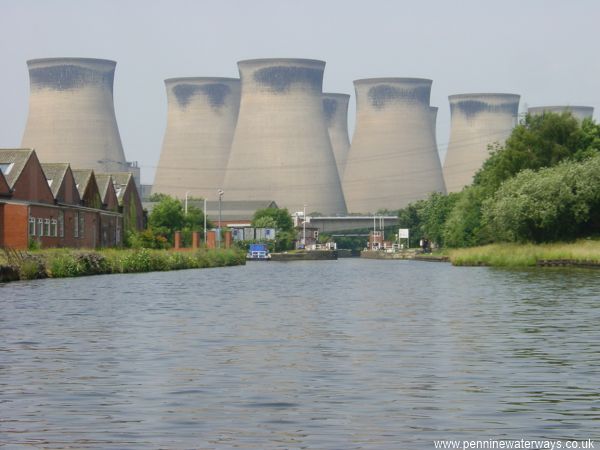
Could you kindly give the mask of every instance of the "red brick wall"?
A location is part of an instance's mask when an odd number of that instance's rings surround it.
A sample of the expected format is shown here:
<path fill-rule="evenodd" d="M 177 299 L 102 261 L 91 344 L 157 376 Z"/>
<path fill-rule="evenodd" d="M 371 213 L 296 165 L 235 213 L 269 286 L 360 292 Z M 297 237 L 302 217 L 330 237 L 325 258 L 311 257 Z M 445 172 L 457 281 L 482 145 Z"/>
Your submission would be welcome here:
<path fill-rule="evenodd" d="M 3 207 L 4 212 L 3 213 L 3 246 L 12 248 L 23 249 L 27 249 L 28 245 L 28 205 L 10 204 L 5 204 Z"/>

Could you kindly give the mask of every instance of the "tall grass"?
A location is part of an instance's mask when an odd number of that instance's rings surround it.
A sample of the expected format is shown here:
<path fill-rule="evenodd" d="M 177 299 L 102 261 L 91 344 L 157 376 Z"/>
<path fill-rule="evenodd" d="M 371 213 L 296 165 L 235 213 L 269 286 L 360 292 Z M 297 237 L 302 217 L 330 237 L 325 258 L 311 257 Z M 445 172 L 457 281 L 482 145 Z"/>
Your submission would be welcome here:
<path fill-rule="evenodd" d="M 464 266 L 483 265 L 501 267 L 520 267 L 535 266 L 540 260 L 562 260 L 600 264 L 600 241 L 592 240 L 580 240 L 572 243 L 532 244 L 494 244 L 478 247 L 448 250 L 448 255 L 453 265 Z"/>
<path fill-rule="evenodd" d="M 50 249 L 21 254 L 21 257 L 10 260 L 12 265 L 18 267 L 19 279 L 31 279 L 49 277 L 58 278 L 117 273 L 132 273 L 156 271 L 165 271 L 198 268 L 220 267 L 245 264 L 245 253 L 236 249 L 199 250 L 192 252 L 179 252 L 164 250 L 151 250 L 147 249 L 127 250 L 107 249 L 95 251 L 89 250 L 63 249 Z M 8 263 L 6 255 L 3 259 Z"/>

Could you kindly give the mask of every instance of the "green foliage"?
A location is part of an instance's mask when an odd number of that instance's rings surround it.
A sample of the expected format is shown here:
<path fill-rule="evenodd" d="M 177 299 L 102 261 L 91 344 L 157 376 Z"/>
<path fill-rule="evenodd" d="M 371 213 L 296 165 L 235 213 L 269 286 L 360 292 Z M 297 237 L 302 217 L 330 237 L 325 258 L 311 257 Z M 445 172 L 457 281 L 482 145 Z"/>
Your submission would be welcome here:
<path fill-rule="evenodd" d="M 25 280 L 29 280 L 46 278 L 48 275 L 42 259 L 38 255 L 25 254 L 22 259 L 19 266 L 19 275 L 20 279 Z"/>
<path fill-rule="evenodd" d="M 287 208 L 283 209 L 273 208 L 264 208 L 256 211 L 253 217 L 252 224 L 253 227 L 261 227 L 261 225 L 256 225 L 262 223 L 268 220 L 265 218 L 271 218 L 274 222 L 278 230 L 285 231 L 289 231 L 293 230 L 293 221 L 291 216 Z"/>
<path fill-rule="evenodd" d="M 479 186 L 469 186 L 462 191 L 456 198 L 454 206 L 447 216 L 447 218 L 443 226 L 443 241 L 445 246 L 454 247 L 461 247 L 477 245 L 489 242 L 490 237 L 487 230 L 482 223 L 482 215 L 481 211 L 482 205 L 487 196 L 487 191 Z"/>
<path fill-rule="evenodd" d="M 271 216 L 265 216 L 267 215 L 260 217 L 252 221 L 252 226 L 258 228 L 277 228 L 277 224 L 275 218 Z"/>
<path fill-rule="evenodd" d="M 546 242 L 558 240 L 570 240 L 598 229 L 600 222 L 600 155 L 580 162 L 570 161 L 536 172 L 527 169 L 504 183 L 496 193 L 484 203 L 484 218 L 497 240 Z"/>
<path fill-rule="evenodd" d="M 151 197 L 159 200 L 152 210 L 148 220 L 149 227 L 152 231 L 152 235 L 143 236 L 131 243 L 134 248 L 138 246 L 149 248 L 164 248 L 163 242 L 157 237 L 163 236 L 172 246 L 174 242 L 174 235 L 175 231 L 182 231 L 182 242 L 183 246 L 190 247 L 192 240 L 192 232 L 195 231 L 203 232 L 204 213 L 200 208 L 189 204 L 187 214 L 185 214 L 184 208 L 180 200 L 164 194 L 155 194 Z"/>
<path fill-rule="evenodd" d="M 550 113 L 535 116 L 527 115 L 524 121 L 515 128 L 503 147 L 497 146 L 493 149 L 491 155 L 474 178 L 474 184 L 494 189 L 498 188 L 502 182 L 512 177 L 522 170 L 529 169 L 535 170 L 545 167 L 551 167 L 568 158 L 579 160 L 600 152 L 600 126 L 589 120 L 581 124 L 569 113 L 558 114 Z"/>
<path fill-rule="evenodd" d="M 139 249 L 139 248 L 158 249 L 164 249 L 169 248 L 169 243 L 167 239 L 164 235 L 165 231 L 158 232 L 150 228 L 139 232 L 127 232 L 127 239 L 128 247 Z"/>
<path fill-rule="evenodd" d="M 36 239 L 31 239 L 31 237 L 28 243 L 28 250 L 37 250 L 41 249 L 42 246 L 40 241 Z"/>
<path fill-rule="evenodd" d="M 277 252 L 285 251 L 290 250 L 294 248 L 294 243 L 296 236 L 293 230 L 288 230 L 286 231 L 278 231 L 276 236 L 274 248 Z"/>

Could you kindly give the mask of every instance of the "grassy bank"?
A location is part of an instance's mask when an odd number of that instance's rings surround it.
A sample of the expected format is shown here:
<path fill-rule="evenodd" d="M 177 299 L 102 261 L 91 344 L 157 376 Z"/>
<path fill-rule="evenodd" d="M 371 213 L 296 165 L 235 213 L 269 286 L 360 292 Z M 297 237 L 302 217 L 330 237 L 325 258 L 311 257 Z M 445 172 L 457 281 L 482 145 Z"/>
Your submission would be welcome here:
<path fill-rule="evenodd" d="M 600 265 L 600 241 L 590 240 L 580 240 L 572 243 L 532 244 L 495 244 L 477 247 L 460 249 L 449 249 L 444 252 L 449 258 L 453 265 L 460 266 L 469 266 L 482 265 L 500 267 L 522 267 L 535 266 L 542 261 L 554 260 L 569 261 L 577 263 L 587 263 Z"/>
<path fill-rule="evenodd" d="M 119 250 L 115 249 L 97 250 L 49 249 L 45 250 L 26 252 L 7 252 L 0 256 L 0 281 L 9 281 L 21 279 L 57 278 L 119 273 L 132 273 L 229 266 L 245 264 L 245 253 L 235 249 L 201 250 L 193 252 L 177 252 L 165 250 Z"/>

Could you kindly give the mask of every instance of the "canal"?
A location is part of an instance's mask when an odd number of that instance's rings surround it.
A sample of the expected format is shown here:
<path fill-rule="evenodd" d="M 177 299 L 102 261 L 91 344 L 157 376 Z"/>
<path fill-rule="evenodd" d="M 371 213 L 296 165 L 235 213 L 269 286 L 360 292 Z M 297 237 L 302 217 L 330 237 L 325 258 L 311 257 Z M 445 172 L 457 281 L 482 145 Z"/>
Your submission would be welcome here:
<path fill-rule="evenodd" d="M 0 285 L 0 448 L 79 448 L 260 449 L 283 448 L 365 449 L 430 449 L 440 439 L 598 439 L 600 426 L 600 276 L 593 270 L 541 269 L 514 271 L 485 268 L 459 268 L 440 263 L 346 259 L 336 261 L 251 263 L 244 267 L 17 282 Z"/>

